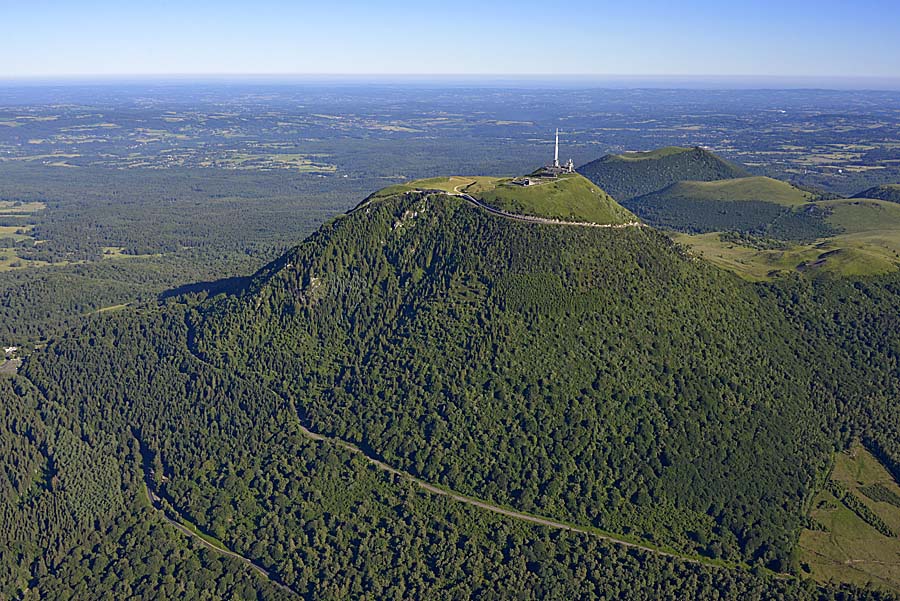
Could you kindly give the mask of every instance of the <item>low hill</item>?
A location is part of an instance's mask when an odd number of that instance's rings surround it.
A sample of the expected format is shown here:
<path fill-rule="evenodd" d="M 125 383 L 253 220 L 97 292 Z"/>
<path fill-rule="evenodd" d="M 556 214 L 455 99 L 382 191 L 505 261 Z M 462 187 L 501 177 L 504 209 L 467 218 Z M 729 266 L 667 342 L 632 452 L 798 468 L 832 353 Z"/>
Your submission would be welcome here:
<path fill-rule="evenodd" d="M 854 198 L 866 198 L 900 203 L 900 184 L 885 184 L 870 188 L 854 196 Z"/>
<path fill-rule="evenodd" d="M 812 197 L 811 193 L 802 191 L 788 183 L 764 176 L 756 176 L 717 181 L 681 181 L 653 194 L 653 196 L 722 202 L 763 201 L 790 207 L 796 207 L 807 203 Z"/>
<path fill-rule="evenodd" d="M 711 152 L 701 148 L 666 147 L 652 151 L 609 155 L 580 167 L 576 170 L 621 202 L 659 190 L 680 181 L 713 181 L 744 177 L 749 175 L 745 170 L 720 158 Z"/>
<path fill-rule="evenodd" d="M 683 232 L 698 233 L 717 231 L 741 231 L 787 240 L 808 240 L 834 233 L 824 220 L 825 213 L 809 203 L 813 195 L 788 184 L 768 177 L 748 177 L 712 182 L 685 181 L 672 184 L 664 189 L 629 201 L 626 205 L 640 217 L 652 225 Z"/>

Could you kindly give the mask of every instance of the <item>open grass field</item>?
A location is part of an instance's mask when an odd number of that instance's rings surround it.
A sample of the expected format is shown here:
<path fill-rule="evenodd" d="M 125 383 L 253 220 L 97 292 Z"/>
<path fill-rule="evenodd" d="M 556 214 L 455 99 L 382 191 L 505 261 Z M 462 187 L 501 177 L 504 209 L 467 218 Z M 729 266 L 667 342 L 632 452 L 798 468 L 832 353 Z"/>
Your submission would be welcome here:
<path fill-rule="evenodd" d="M 892 272 L 900 267 L 900 204 L 871 199 L 842 199 L 814 203 L 832 212 L 827 218 L 830 224 L 839 229 L 841 233 L 812 243 L 793 245 L 786 249 L 762 250 L 720 239 L 718 232 L 695 235 L 677 234 L 673 236 L 676 241 L 687 246 L 696 254 L 747 279 L 755 281 L 768 279 L 779 274 L 800 269 L 811 271 L 826 271 L 843 275 L 874 275 Z"/>
<path fill-rule="evenodd" d="M 781 273 L 793 271 L 801 264 L 817 260 L 826 250 L 810 245 L 802 245 L 794 246 L 787 250 L 761 250 L 731 242 L 721 241 L 719 231 L 697 235 L 681 234 L 672 234 L 675 241 L 688 247 L 692 253 L 720 267 L 734 272 L 746 279 L 753 281 L 767 280 Z"/>
<path fill-rule="evenodd" d="M 30 238 L 29 232 L 32 230 L 31 226 L 0 226 L 0 238 L 12 238 L 18 241 Z M 16 233 L 20 231 L 24 233 Z"/>
<path fill-rule="evenodd" d="M 15 215 L 32 214 L 35 212 L 45 209 L 46 205 L 42 202 L 20 202 L 18 203 L 10 201 L 0 201 L 0 216 L 5 215 Z"/>
<path fill-rule="evenodd" d="M 121 303 L 100 308 L 94 311 L 87 313 L 87 315 L 98 314 L 117 311 L 127 308 L 130 305 L 126 303 Z"/>
<path fill-rule="evenodd" d="M 801 532 L 798 549 L 798 558 L 803 569 L 819 582 L 848 582 L 863 585 L 870 582 L 875 586 L 900 592 L 900 537 L 885 536 L 864 520 L 852 508 L 824 489 L 813 500 L 810 516 L 814 527 Z M 831 478 L 896 532 L 900 532 L 900 488 L 883 466 L 862 446 L 856 445 L 848 451 L 837 454 Z M 886 500 L 873 500 L 872 496 Z"/>
<path fill-rule="evenodd" d="M 16 269 L 39 267 L 50 265 L 48 262 L 32 260 L 30 261 L 24 261 L 17 256 L 12 249 L 0 249 L 0 272 L 8 271 Z M 67 263 L 57 263 L 58 266 Z"/>
<path fill-rule="evenodd" d="M 785 182 L 766 177 L 758 176 L 707 182 L 691 181 L 679 182 L 658 193 L 673 198 L 688 198 L 692 200 L 728 202 L 739 201 L 763 201 L 791 207 L 801 206 L 810 201 L 811 195 Z"/>
<path fill-rule="evenodd" d="M 900 204 L 880 200 L 862 199 L 842 199 L 816 203 L 820 206 L 830 209 L 832 213 L 828 218 L 833 225 L 845 229 L 847 234 L 859 234 L 871 232 L 885 231 L 890 232 L 900 230 Z"/>

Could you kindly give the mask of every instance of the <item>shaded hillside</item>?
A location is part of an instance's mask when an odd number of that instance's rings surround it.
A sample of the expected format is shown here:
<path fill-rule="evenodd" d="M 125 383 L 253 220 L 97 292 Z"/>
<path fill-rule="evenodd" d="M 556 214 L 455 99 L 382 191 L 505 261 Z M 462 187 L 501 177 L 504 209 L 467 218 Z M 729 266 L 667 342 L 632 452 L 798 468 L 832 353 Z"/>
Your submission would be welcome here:
<path fill-rule="evenodd" d="M 809 203 L 813 196 L 784 182 L 765 177 L 750 177 L 713 182 L 678 182 L 659 191 L 631 200 L 627 204 L 635 213 L 651 225 L 683 232 L 698 233 L 717 231 L 736 231 L 783 240 L 813 240 L 836 232 L 826 221 L 827 209 Z"/>
<path fill-rule="evenodd" d="M 521 223 L 488 214 L 454 197 L 407 194 L 377 201 L 331 224 L 256 277 L 252 294 L 211 307 L 198 327 L 197 347 L 210 362 L 268 383 L 293 400 L 313 429 L 351 440 L 423 478 L 506 505 L 652 540 L 713 556 L 785 566 L 802 516 L 802 500 L 827 457 L 817 432 L 821 425 L 808 394 L 809 367 L 799 361 L 793 335 L 751 288 L 714 269 L 680 256 L 666 236 L 641 229 L 609 230 Z"/>
<path fill-rule="evenodd" d="M 749 176 L 745 170 L 720 158 L 711 152 L 698 147 L 694 148 L 667 147 L 655 151 L 609 155 L 579 167 L 577 171 L 621 202 L 659 190 L 680 181 L 714 181 Z"/>
<path fill-rule="evenodd" d="M 870 188 L 854 196 L 854 198 L 864 198 L 888 201 L 898 203 L 900 203 L 900 184 L 885 184 Z"/>

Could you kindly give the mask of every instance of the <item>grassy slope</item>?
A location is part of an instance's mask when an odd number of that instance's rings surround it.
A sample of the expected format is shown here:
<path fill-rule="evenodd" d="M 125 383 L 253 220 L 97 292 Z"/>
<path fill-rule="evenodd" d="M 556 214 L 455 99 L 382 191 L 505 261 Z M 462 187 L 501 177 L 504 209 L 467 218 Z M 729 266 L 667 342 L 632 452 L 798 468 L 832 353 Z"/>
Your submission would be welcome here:
<path fill-rule="evenodd" d="M 802 191 L 787 183 L 767 177 L 758 176 L 710 182 L 690 181 L 678 182 L 654 194 L 658 199 L 685 199 L 720 202 L 759 201 L 769 202 L 790 207 L 802 206 L 812 198 L 810 194 Z"/>
<path fill-rule="evenodd" d="M 832 580 L 862 584 L 870 582 L 878 586 L 900 591 L 900 538 L 883 536 L 827 491 L 823 490 L 813 500 L 811 515 L 813 521 L 824 527 L 825 531 L 803 530 L 799 544 L 799 560 L 808 566 L 813 578 L 822 582 Z M 831 479 L 840 483 L 895 530 L 900 529 L 900 508 L 885 502 L 875 502 L 860 492 L 860 487 L 877 483 L 899 495 L 900 488 L 881 464 L 861 446 L 856 446 L 848 452 L 838 453 Z"/>
<path fill-rule="evenodd" d="M 473 193 L 487 189 L 491 189 L 496 186 L 499 182 L 508 181 L 501 178 L 482 176 L 452 176 L 448 177 L 439 177 L 417 180 L 406 184 L 414 188 L 425 189 L 437 189 L 452 193 L 466 192 Z"/>
<path fill-rule="evenodd" d="M 713 232 L 694 235 L 686 234 L 673 234 L 673 240 L 690 248 L 691 252 L 720 267 L 734 272 L 745 279 L 753 281 L 765 280 L 780 272 L 793 271 L 800 263 L 816 260 L 823 251 L 810 247 L 798 247 L 787 250 L 761 250 L 728 242 L 721 242 L 719 232 Z"/>
<path fill-rule="evenodd" d="M 864 199 L 843 199 L 814 203 L 831 211 L 827 221 L 843 233 L 809 244 L 795 245 L 786 250 L 760 250 L 720 240 L 717 232 L 695 235 L 675 235 L 676 241 L 688 245 L 696 253 L 719 266 L 735 272 L 747 279 L 756 280 L 765 279 L 778 272 L 794 271 L 800 264 L 808 264 L 809 268 L 846 275 L 871 275 L 892 272 L 900 263 L 900 205 L 884 201 Z"/>
<path fill-rule="evenodd" d="M 565 220 L 606 224 L 617 224 L 636 221 L 635 216 L 619 204 L 601 189 L 579 174 L 566 174 L 556 180 L 527 187 L 501 183 L 492 189 L 472 193 L 490 206 L 513 213 L 547 217 Z"/>

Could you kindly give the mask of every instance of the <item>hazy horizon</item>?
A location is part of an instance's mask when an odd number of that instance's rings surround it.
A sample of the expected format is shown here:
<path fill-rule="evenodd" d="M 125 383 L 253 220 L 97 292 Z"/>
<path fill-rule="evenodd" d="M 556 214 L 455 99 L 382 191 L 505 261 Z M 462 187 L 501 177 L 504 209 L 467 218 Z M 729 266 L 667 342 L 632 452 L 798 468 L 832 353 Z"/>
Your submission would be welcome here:
<path fill-rule="evenodd" d="M 0 84 L 31 87 L 51 86 L 166 85 L 285 85 L 379 85 L 392 86 L 417 85 L 490 87 L 539 87 L 634 89 L 648 88 L 667 89 L 751 90 L 756 89 L 792 89 L 864 91 L 900 91 L 900 77 L 877 76 L 705 75 L 654 75 L 534 74 L 342 74 L 232 74 L 198 73 L 194 74 L 137 74 L 22 76 L 0 76 Z"/>
<path fill-rule="evenodd" d="M 689 0 L 675 5 L 659 0 L 626 5 L 576 0 L 554 7 L 533 0 L 480 2 L 462 0 L 449 7 L 443 2 L 401 0 L 379 5 L 349 0 L 337 6 L 265 0 L 250 4 L 238 0 L 138 3 L 86 0 L 76 3 L 51 0 L 4 4 L 6 30 L 0 42 L 0 79 L 124 76 L 189 76 L 202 73 L 235 76 L 246 74 L 351 74 L 415 74 L 528 77 L 534 74 L 598 77 L 725 77 L 900 78 L 900 5 L 886 0 L 862 0 L 852 5 L 836 0 L 761 0 L 751 7 L 709 0 Z"/>

